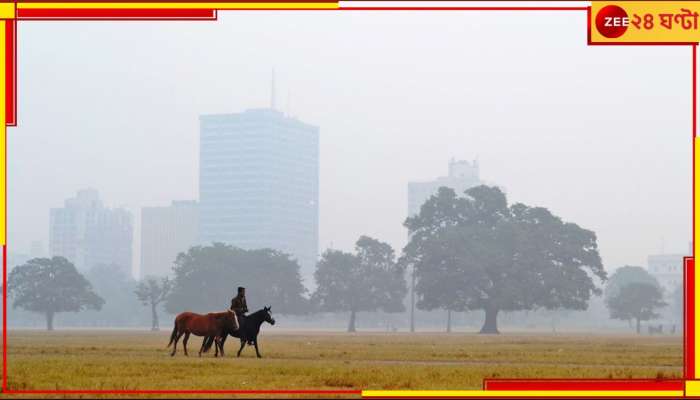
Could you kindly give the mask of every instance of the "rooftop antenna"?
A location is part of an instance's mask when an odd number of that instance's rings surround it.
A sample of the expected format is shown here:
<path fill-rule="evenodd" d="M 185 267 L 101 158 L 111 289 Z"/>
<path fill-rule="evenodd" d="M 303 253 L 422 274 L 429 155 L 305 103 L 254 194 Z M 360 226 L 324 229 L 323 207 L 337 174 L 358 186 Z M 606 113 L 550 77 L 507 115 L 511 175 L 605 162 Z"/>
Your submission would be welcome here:
<path fill-rule="evenodd" d="M 273 67 L 272 71 L 271 84 L 271 98 L 270 100 L 271 104 L 270 106 L 274 111 L 275 107 L 275 71 Z"/>

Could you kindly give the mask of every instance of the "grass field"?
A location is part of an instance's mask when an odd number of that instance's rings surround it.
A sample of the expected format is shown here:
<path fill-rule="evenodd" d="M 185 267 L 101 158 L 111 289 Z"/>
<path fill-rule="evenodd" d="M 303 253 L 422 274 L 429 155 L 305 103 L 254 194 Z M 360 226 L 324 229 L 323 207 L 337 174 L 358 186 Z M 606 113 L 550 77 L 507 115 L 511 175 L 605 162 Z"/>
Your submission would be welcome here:
<path fill-rule="evenodd" d="M 8 383 L 10 389 L 245 389 L 481 389 L 483 379 L 490 377 L 513 378 L 633 378 L 682 377 L 682 343 L 680 337 L 659 336 L 543 334 L 506 334 L 491 336 L 464 333 L 428 334 L 273 332 L 269 329 L 260 338 L 263 359 L 256 359 L 253 347 L 246 347 L 241 358 L 235 358 L 238 341 L 229 337 L 226 358 L 214 358 L 212 353 L 197 358 L 201 337 L 191 337 L 189 345 L 190 357 L 185 357 L 180 343 L 177 356 L 171 358 L 166 348 L 169 332 L 106 331 L 10 331 L 8 339 Z"/>

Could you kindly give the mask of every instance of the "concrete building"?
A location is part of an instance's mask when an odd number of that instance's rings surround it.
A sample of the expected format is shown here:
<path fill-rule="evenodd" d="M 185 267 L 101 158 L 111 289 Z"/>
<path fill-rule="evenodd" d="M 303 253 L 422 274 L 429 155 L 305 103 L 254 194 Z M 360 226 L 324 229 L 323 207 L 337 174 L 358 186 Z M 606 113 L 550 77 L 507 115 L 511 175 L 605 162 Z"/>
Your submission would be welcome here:
<path fill-rule="evenodd" d="M 478 162 L 475 160 L 472 162 L 461 160 L 457 161 L 453 159 L 448 162 L 448 175 L 440 177 L 430 181 L 416 182 L 408 182 L 408 216 L 412 216 L 418 213 L 422 204 L 438 191 L 439 187 L 445 187 L 452 188 L 458 195 L 462 195 L 464 191 L 472 187 L 480 185 L 479 170 Z"/>
<path fill-rule="evenodd" d="M 50 213 L 49 231 L 50 251 L 50 256 L 63 256 L 73 263 L 79 270 L 86 271 L 98 264 L 115 264 L 127 274 L 131 275 L 132 261 L 133 222 L 131 213 L 125 209 L 117 208 L 112 209 L 104 207 L 96 190 L 92 189 L 80 190 L 75 197 L 66 200 L 63 208 L 51 208 Z"/>
<path fill-rule="evenodd" d="M 141 211 L 141 251 L 140 274 L 142 278 L 146 276 L 163 276 L 170 275 L 172 266 L 178 254 L 186 251 L 192 246 L 197 244 L 199 228 L 199 209 L 196 201 L 173 201 L 170 206 L 160 207 L 143 207 Z"/>
<path fill-rule="evenodd" d="M 683 258 L 687 255 L 679 254 L 657 254 L 657 255 L 648 255 L 648 272 L 655 277 L 663 289 L 666 296 L 670 295 L 674 291 L 676 287 L 683 284 Z"/>
<path fill-rule="evenodd" d="M 206 115 L 200 117 L 200 241 L 204 244 L 223 242 L 246 249 L 271 248 L 288 253 L 298 260 L 305 283 L 310 284 L 318 254 L 319 184 L 319 128 L 283 114 L 273 108 L 249 110 L 233 114 Z"/>

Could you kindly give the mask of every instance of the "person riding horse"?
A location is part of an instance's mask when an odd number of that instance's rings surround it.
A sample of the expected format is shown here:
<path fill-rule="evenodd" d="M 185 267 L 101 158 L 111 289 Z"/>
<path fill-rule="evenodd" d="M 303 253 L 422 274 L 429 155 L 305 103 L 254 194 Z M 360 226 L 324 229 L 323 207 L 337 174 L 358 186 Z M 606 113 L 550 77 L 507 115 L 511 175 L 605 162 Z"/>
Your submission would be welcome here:
<path fill-rule="evenodd" d="M 242 316 L 245 317 L 245 313 L 247 313 L 248 309 L 245 294 L 245 287 L 238 287 L 237 291 L 237 295 L 231 300 L 231 305 L 230 309 L 236 313 L 238 317 Z"/>
<path fill-rule="evenodd" d="M 244 323 L 246 317 L 245 315 L 248 311 L 244 287 L 238 287 L 237 291 L 237 295 L 231 300 L 231 305 L 230 310 L 237 314 L 238 320 L 242 323 Z M 252 345 L 252 340 L 249 340 L 247 344 Z"/>

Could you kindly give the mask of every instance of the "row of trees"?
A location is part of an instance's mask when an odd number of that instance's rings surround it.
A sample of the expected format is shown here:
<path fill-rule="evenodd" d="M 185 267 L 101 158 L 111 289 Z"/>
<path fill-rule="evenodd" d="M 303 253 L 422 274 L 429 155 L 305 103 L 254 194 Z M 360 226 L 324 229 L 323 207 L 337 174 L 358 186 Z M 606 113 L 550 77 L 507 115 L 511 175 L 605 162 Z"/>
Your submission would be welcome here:
<path fill-rule="evenodd" d="M 216 310 L 226 306 L 235 286 L 246 286 L 255 297 L 275 306 L 276 313 L 299 314 L 314 312 L 349 312 L 348 331 L 355 331 L 356 313 L 369 311 L 402 312 L 408 289 L 406 273 L 412 274 L 418 309 L 429 310 L 442 309 L 448 311 L 448 322 L 453 311 L 484 310 L 482 333 L 498 333 L 498 312 L 539 309 L 552 310 L 585 310 L 592 296 L 602 294 L 602 284 L 607 278 L 598 251 L 595 233 L 555 216 L 545 208 L 528 206 L 521 203 L 509 205 L 504 193 L 498 187 L 478 186 L 459 196 L 452 189 L 442 188 L 424 204 L 418 214 L 407 219 L 404 224 L 409 230 L 409 241 L 398 258 L 391 246 L 379 240 L 365 236 L 359 237 L 353 253 L 330 249 L 322 254 L 314 273 L 317 289 L 309 294 L 301 281 L 299 264 L 288 255 L 272 249 L 245 250 L 221 243 L 194 247 L 178 255 L 174 263 L 172 279 L 145 279 L 132 291 L 141 303 L 151 308 L 153 329 L 158 329 L 157 309 L 162 303 L 168 312 Z M 56 257 L 50 259 L 34 259 L 11 271 L 8 285 L 14 306 L 46 314 L 49 329 L 56 312 L 99 309 L 105 304 L 85 278 L 64 258 Z M 641 321 L 655 317 L 657 309 L 664 305 L 660 297 L 644 281 L 623 279 L 628 273 L 622 267 L 610 281 L 606 290 L 606 302 L 613 318 Z"/>

